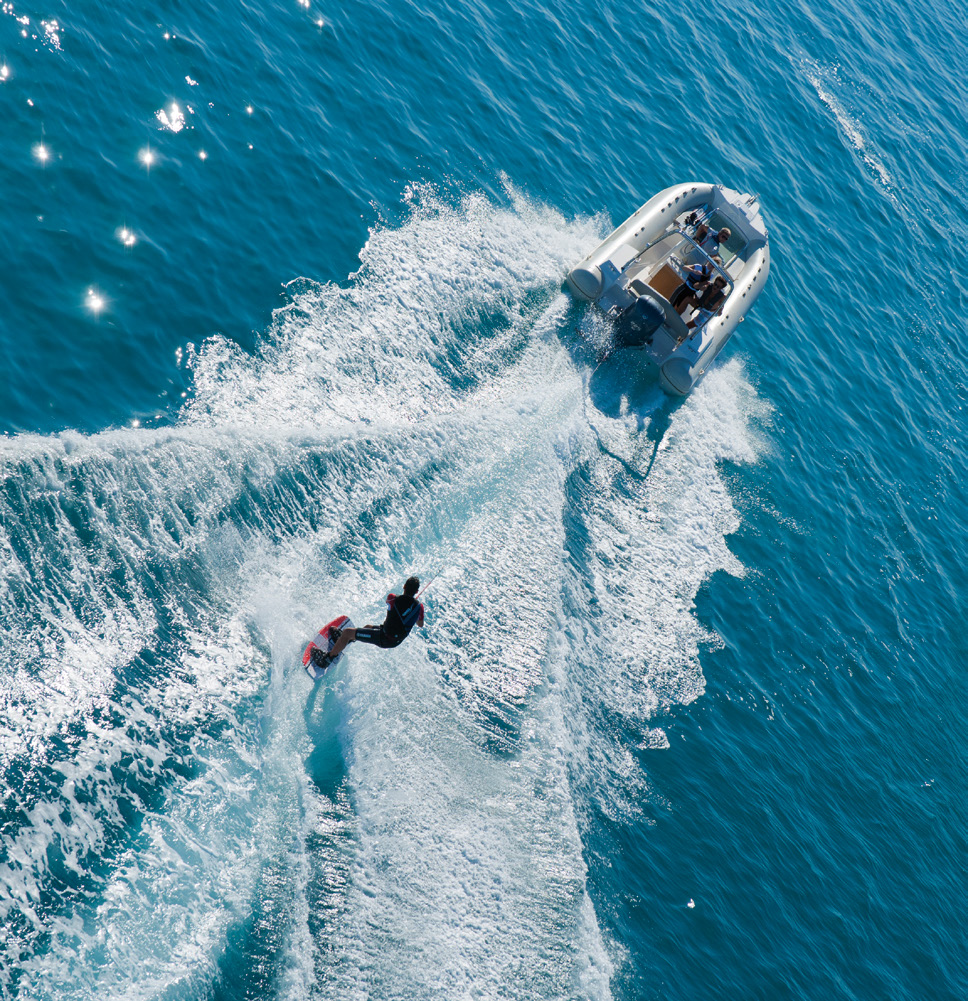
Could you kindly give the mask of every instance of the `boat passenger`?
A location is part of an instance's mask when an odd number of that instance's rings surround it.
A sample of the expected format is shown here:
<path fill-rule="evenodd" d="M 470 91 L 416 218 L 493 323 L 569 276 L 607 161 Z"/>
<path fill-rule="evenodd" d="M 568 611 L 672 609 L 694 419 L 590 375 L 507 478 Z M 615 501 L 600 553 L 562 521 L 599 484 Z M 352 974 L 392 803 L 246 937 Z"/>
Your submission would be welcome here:
<path fill-rule="evenodd" d="M 697 229 L 694 238 L 695 241 L 705 252 L 711 256 L 718 254 L 720 245 L 726 242 L 731 236 L 731 230 L 727 227 L 723 227 L 715 233 L 711 232 L 707 224 L 703 223 Z"/>
<path fill-rule="evenodd" d="M 683 266 L 684 282 L 674 290 L 669 299 L 670 303 L 681 314 L 680 304 L 684 306 L 686 299 L 696 294 L 711 282 L 711 269 L 709 265 L 705 264 L 687 265 Z"/>
<path fill-rule="evenodd" d="M 705 313 L 704 321 L 708 318 L 721 312 L 725 301 L 728 295 L 727 280 L 721 275 L 717 275 L 713 281 L 698 293 L 685 300 L 684 305 L 693 307 L 697 312 L 697 316 L 690 320 L 686 325 L 688 329 L 695 329 L 700 312 Z"/>
<path fill-rule="evenodd" d="M 669 300 L 671 305 L 681 314 L 687 298 L 692 294 L 697 293 L 712 281 L 712 269 L 708 263 L 683 266 L 685 282 L 674 290 Z M 712 261 L 721 267 L 723 263 L 720 255 L 712 255 Z"/>

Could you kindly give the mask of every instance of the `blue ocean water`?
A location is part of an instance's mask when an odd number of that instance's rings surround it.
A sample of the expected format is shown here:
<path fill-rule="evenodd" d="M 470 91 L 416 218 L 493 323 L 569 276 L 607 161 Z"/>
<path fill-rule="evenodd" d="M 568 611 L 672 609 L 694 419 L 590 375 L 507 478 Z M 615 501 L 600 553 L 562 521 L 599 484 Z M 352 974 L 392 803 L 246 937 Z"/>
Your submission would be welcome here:
<path fill-rule="evenodd" d="M 440 5 L 292 3 L 2 6 L 0 13 L 0 165 L 4 213 L 0 489 L 0 996 L 14 998 L 962 999 L 968 996 L 965 644 L 965 274 L 959 260 L 968 232 L 964 14 L 955 7 L 852 3 L 710 6 L 460 2 Z M 565 271 L 653 192 L 691 178 L 758 193 L 771 231 L 771 280 L 729 348 L 691 398 L 673 402 L 618 352 L 601 361 L 602 325 L 562 289 Z M 386 593 L 415 571 L 427 582 L 428 628 L 391 653 L 359 646 L 315 689 L 298 664 L 307 636 L 339 611 L 372 621 Z"/>

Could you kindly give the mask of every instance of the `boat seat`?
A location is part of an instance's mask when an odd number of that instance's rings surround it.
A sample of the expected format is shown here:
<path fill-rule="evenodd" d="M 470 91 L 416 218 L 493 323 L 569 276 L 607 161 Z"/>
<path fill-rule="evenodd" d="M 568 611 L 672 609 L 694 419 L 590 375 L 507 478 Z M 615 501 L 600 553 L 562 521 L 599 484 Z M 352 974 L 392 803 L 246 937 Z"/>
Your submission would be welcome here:
<path fill-rule="evenodd" d="M 669 264 L 665 264 L 650 280 L 648 285 L 666 299 L 671 299 L 673 292 L 683 284 L 683 279 Z"/>
<path fill-rule="evenodd" d="M 687 328 L 685 320 L 669 304 L 665 310 L 666 316 L 666 327 L 675 338 L 680 341 L 688 338 L 692 332 Z"/>

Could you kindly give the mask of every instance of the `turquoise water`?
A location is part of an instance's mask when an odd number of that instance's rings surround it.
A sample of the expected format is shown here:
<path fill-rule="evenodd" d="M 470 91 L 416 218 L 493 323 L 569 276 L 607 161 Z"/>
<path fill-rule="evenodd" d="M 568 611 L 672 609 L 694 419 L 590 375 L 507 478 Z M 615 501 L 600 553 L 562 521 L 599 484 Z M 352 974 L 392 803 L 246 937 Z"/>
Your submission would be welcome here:
<path fill-rule="evenodd" d="M 964 640 L 966 278 L 959 257 L 968 233 L 964 14 L 955 8 L 857 4 L 711 7 L 459 3 L 427 10 L 394 2 L 349 6 L 294 0 L 286 4 L 0 8 L 0 163 L 5 221 L 0 539 L 0 996 L 14 998 L 962 999 L 968 996 Z M 693 178 L 759 194 L 771 233 L 771 281 L 729 347 L 691 398 L 672 402 L 619 352 L 601 360 L 609 330 L 562 289 L 566 270 L 657 189 Z M 298 664 L 307 637 L 339 611 L 368 622 L 411 571 L 427 580 L 428 628 L 391 653 L 359 646 L 315 689 Z"/>

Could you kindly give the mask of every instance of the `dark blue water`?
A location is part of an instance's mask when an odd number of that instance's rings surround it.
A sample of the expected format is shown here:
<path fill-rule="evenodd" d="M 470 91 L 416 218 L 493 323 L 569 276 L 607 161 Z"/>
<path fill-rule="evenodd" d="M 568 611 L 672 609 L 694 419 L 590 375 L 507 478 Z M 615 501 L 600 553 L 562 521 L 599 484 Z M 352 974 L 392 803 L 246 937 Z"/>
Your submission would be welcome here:
<path fill-rule="evenodd" d="M 288 4 L 0 8 L 0 180 L 4 198 L 0 493 L 0 996 L 14 998 L 564 998 L 961 999 L 967 997 L 965 665 L 965 276 L 959 260 L 968 235 L 965 18 L 956 8 L 841 3 L 765 10 L 748 3 L 694 11 L 668 5 L 340 5 L 294 0 Z M 691 398 L 672 402 L 620 353 L 600 359 L 607 328 L 562 290 L 565 271 L 656 190 L 693 178 L 759 194 L 771 232 L 772 277 L 738 335 Z M 339 611 L 368 622 L 411 572 L 427 580 L 428 627 L 393 653 L 359 646 L 315 689 L 298 664 L 308 635 Z"/>

